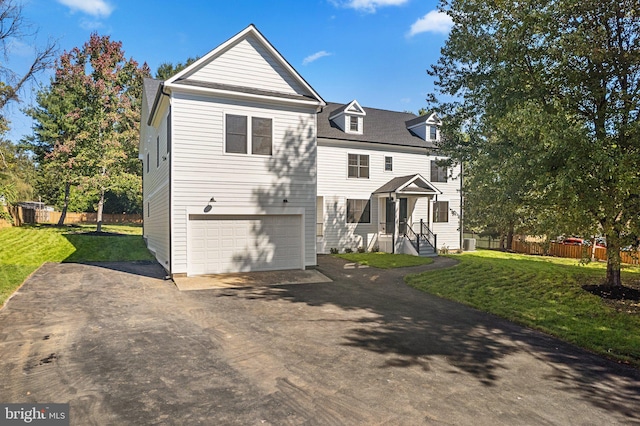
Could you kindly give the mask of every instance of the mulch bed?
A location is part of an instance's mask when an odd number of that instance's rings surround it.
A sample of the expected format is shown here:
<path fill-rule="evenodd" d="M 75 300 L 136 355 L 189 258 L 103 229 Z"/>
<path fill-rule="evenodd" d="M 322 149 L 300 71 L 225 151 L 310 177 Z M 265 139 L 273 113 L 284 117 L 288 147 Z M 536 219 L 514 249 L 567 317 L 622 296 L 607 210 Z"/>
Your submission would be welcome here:
<path fill-rule="evenodd" d="M 79 232 L 75 234 L 79 235 L 100 236 L 127 236 L 124 234 L 111 232 L 99 231 L 101 232 L 95 231 L 89 231 L 87 232 Z"/>
<path fill-rule="evenodd" d="M 633 282 L 621 286 L 595 285 L 593 284 L 581 286 L 584 290 L 602 298 L 604 302 L 621 312 L 625 312 L 635 314 L 640 314 L 640 282 Z"/>

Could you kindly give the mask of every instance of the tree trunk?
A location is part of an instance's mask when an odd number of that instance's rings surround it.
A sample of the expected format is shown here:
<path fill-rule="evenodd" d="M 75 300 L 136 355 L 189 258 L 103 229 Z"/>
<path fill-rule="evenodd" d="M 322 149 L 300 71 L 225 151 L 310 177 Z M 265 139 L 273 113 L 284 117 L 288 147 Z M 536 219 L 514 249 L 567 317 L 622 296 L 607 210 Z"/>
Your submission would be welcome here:
<path fill-rule="evenodd" d="M 614 237 L 607 235 L 607 263 L 606 280 L 605 285 L 612 286 L 621 286 L 621 266 L 620 245 L 615 235 Z"/>
<path fill-rule="evenodd" d="M 512 226 L 510 226 L 507 234 L 506 247 L 507 250 L 510 251 L 512 250 L 514 233 L 514 227 Z"/>
<path fill-rule="evenodd" d="M 101 190 L 100 194 L 100 198 L 98 203 L 97 214 L 97 227 L 96 231 L 98 232 L 102 232 L 102 221 L 104 201 L 104 190 Z"/>
<path fill-rule="evenodd" d="M 65 192 L 63 206 L 62 210 L 61 215 L 57 224 L 59 226 L 63 226 L 65 221 L 69 203 L 70 191 L 70 182 L 67 181 L 65 184 Z"/>

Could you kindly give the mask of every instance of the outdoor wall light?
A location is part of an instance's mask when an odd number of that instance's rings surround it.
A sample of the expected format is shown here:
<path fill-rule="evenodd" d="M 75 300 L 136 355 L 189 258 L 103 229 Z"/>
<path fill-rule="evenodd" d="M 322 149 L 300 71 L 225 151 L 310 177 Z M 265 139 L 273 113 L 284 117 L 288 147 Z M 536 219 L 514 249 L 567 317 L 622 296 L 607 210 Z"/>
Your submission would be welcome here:
<path fill-rule="evenodd" d="M 288 199 L 283 199 L 283 203 L 288 203 Z"/>
<path fill-rule="evenodd" d="M 204 212 L 207 213 L 212 210 L 212 208 L 211 203 L 216 202 L 215 198 L 213 197 L 212 196 L 204 209 Z"/>

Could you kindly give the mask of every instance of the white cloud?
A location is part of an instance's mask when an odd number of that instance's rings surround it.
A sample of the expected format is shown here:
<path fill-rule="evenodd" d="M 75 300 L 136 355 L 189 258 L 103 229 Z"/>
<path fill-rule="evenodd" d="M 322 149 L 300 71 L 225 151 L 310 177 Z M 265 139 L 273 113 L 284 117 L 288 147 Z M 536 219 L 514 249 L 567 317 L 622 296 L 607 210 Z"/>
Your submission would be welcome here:
<path fill-rule="evenodd" d="M 303 61 L 303 65 L 306 65 L 319 59 L 323 57 L 332 55 L 332 54 L 323 50 L 306 57 Z"/>
<path fill-rule="evenodd" d="M 60 3 L 68 7 L 73 11 L 79 11 L 84 13 L 90 15 L 97 17 L 108 17 L 112 12 L 114 8 L 111 4 L 104 0 L 56 0 Z"/>
<path fill-rule="evenodd" d="M 104 25 L 101 21 L 97 20 L 87 19 L 81 19 L 79 24 L 81 28 L 88 31 L 92 31 L 97 30 L 104 27 Z"/>
<path fill-rule="evenodd" d="M 448 33 L 453 25 L 453 22 L 450 16 L 444 13 L 439 12 L 435 10 L 432 10 L 423 17 L 419 19 L 412 25 L 408 34 L 410 37 L 420 33 L 427 32 L 446 34 Z"/>
<path fill-rule="evenodd" d="M 351 0 L 341 1 L 333 0 L 333 4 L 337 5 L 373 13 L 380 7 L 391 6 L 399 6 L 403 4 L 407 3 L 408 0 Z"/>

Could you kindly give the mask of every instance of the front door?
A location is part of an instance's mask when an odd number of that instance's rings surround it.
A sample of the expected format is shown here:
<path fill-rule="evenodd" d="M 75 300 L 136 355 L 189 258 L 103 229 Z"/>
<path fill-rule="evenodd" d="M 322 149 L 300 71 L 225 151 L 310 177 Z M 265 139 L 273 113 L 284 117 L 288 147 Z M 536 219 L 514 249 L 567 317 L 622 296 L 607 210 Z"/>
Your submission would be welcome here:
<path fill-rule="evenodd" d="M 407 202 L 407 198 L 400 198 L 399 201 L 400 201 L 399 222 L 399 234 L 403 235 L 406 231 L 407 222 L 408 214 Z"/>
<path fill-rule="evenodd" d="M 395 204 L 393 200 L 389 198 L 386 198 L 385 211 L 385 234 L 394 234 L 395 216 Z"/>
<path fill-rule="evenodd" d="M 394 200 L 387 198 L 385 206 L 385 230 L 387 234 L 393 234 L 395 226 L 395 204 Z M 408 215 L 407 198 L 399 198 L 399 226 L 398 230 L 400 235 L 402 235 L 406 232 L 406 228 Z"/>

